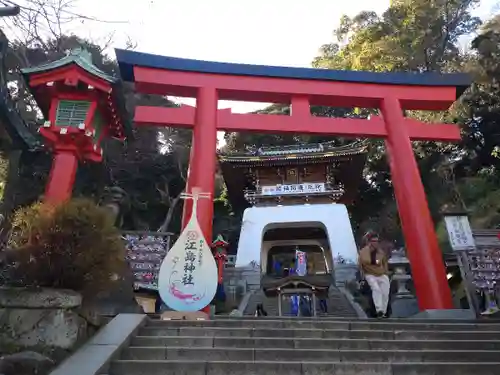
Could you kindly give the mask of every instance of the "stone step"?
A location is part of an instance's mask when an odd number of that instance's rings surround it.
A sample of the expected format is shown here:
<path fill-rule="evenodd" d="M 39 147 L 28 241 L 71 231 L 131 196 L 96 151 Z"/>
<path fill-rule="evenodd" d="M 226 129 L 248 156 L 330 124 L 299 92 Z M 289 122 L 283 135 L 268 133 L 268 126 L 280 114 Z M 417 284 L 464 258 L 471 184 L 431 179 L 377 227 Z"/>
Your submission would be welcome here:
<path fill-rule="evenodd" d="M 386 330 L 330 330 L 299 328 L 293 329 L 286 328 L 272 329 L 259 328 L 197 327 L 175 327 L 161 326 L 159 327 L 144 327 L 139 330 L 139 336 L 184 336 L 207 337 L 260 337 L 264 338 L 269 337 L 321 338 L 340 339 L 374 339 L 397 340 L 496 340 L 500 337 L 498 332 L 482 330 L 466 331 L 459 331 L 403 330 L 393 330 L 389 325 Z"/>
<path fill-rule="evenodd" d="M 320 361 L 324 363 L 333 362 L 350 362 L 359 360 L 397 363 L 416 362 L 453 362 L 457 361 L 486 363 L 498 361 L 498 353 L 494 351 L 401 351 L 351 350 L 285 349 L 266 349 L 224 348 L 217 349 L 211 348 L 174 348 L 129 348 L 124 354 L 123 359 L 152 360 L 184 360 L 188 359 L 209 361 L 270 361 L 274 360 L 291 362 L 298 361 Z"/>
<path fill-rule="evenodd" d="M 491 319 L 491 318 L 476 320 L 458 320 L 454 319 L 448 322 L 448 323 L 442 319 L 424 319 L 392 318 L 380 320 L 376 320 L 372 318 L 357 318 L 332 316 L 310 317 L 280 316 L 257 317 L 248 315 L 243 317 L 233 317 L 226 315 L 216 315 L 209 321 L 221 320 L 226 321 L 230 320 L 257 321 L 301 321 L 306 322 L 310 321 L 323 322 L 344 322 L 377 323 L 375 324 L 383 323 L 387 324 L 402 323 L 415 323 L 438 324 L 453 324 L 480 325 L 496 325 L 500 328 L 500 319 Z M 161 314 L 148 313 L 149 320 L 161 320 Z"/>
<path fill-rule="evenodd" d="M 131 346 L 136 347 L 208 347 L 221 348 L 225 347 L 236 348 L 257 348 L 262 349 L 266 348 L 301 349 L 339 349 L 378 350 L 458 350 L 500 350 L 500 337 L 495 341 L 453 340 L 455 341 L 437 340 L 371 340 L 349 339 L 324 339 L 290 338 L 277 338 L 273 337 L 263 338 L 233 337 L 185 337 L 181 336 L 173 337 L 168 337 L 136 336 L 131 341 Z"/>
<path fill-rule="evenodd" d="M 364 362 L 332 362 L 328 363 L 318 362 L 298 362 L 292 363 L 274 360 L 268 361 L 182 361 L 165 360 L 153 361 L 129 360 L 118 360 L 112 362 L 110 368 L 110 375 L 220 375 L 248 375 L 252 374 L 267 375 L 405 375 L 469 375 L 473 374 L 490 375 L 498 375 L 500 363 L 463 363 L 459 362 L 449 363 L 398 363 Z"/>
<path fill-rule="evenodd" d="M 325 316 L 320 318 L 316 317 L 305 317 L 285 316 L 281 317 L 277 316 L 267 317 L 244 316 L 243 318 L 239 317 L 232 317 L 225 315 L 217 315 L 211 319 L 214 320 L 254 320 L 265 321 L 269 320 L 276 321 L 323 321 L 330 322 L 328 321 L 341 322 L 359 322 L 382 323 L 428 323 L 437 324 L 435 323 L 444 324 L 467 324 L 482 325 L 486 324 L 497 325 L 500 327 L 500 319 L 492 319 L 488 318 L 477 320 L 473 320 L 469 319 L 463 320 L 454 319 L 448 322 L 447 322 L 442 319 L 436 319 L 392 318 L 380 320 L 376 320 L 372 318 L 357 318 L 353 319 L 348 317 Z M 158 319 L 162 316 L 158 314 L 147 314 L 152 319 Z"/>
<path fill-rule="evenodd" d="M 357 316 L 356 312 L 341 291 L 333 285 L 330 289 L 329 296 L 327 299 L 328 311 L 328 315 L 333 316 L 350 317 L 352 318 Z M 278 316 L 278 297 L 266 297 L 262 291 L 258 291 L 251 296 L 244 314 L 247 315 L 254 315 L 257 304 L 261 303 L 269 316 Z M 282 315 L 288 315 L 291 313 L 290 308 L 290 303 L 283 301 L 282 306 Z M 318 311 L 320 311 L 319 306 L 319 300 L 317 306 Z"/>
<path fill-rule="evenodd" d="M 336 362 L 347 362 L 360 361 L 401 363 L 410 362 L 474 362 L 483 363 L 499 361 L 499 353 L 495 351 L 483 351 L 473 350 L 461 351 L 439 350 L 364 350 L 298 349 L 274 348 L 241 348 L 227 347 L 223 348 L 201 347 L 129 347 L 123 351 L 121 358 L 127 360 L 188 360 L 211 361 L 305 361 Z"/>
<path fill-rule="evenodd" d="M 157 327 L 161 328 L 170 327 L 204 327 L 211 328 L 215 327 L 228 328 L 254 328 L 258 329 L 267 328 L 299 328 L 318 329 L 341 330 L 391 330 L 398 331 L 402 330 L 433 331 L 465 331 L 472 330 L 479 331 L 500 332 L 500 324 L 449 323 L 433 323 L 409 321 L 350 321 L 311 319 L 307 320 L 303 320 L 245 319 L 219 319 L 215 320 L 193 321 L 165 320 L 150 320 L 147 327 Z"/>

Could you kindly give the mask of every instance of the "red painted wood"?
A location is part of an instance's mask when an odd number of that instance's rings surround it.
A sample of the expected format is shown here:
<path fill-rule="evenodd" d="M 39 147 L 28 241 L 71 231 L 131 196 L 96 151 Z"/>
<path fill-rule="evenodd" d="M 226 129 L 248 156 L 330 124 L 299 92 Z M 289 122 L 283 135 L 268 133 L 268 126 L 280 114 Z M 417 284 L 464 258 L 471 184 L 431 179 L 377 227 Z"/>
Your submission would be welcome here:
<path fill-rule="evenodd" d="M 404 116 L 397 98 L 386 98 L 382 103 L 381 108 L 387 131 L 387 141 L 392 159 L 390 163 L 395 194 L 398 205 L 400 217 L 405 238 L 407 253 L 411 264 L 412 276 L 417 293 L 420 310 L 435 309 L 452 309 L 453 305 L 451 294 L 446 276 L 445 268 L 437 239 L 418 168 L 414 155 L 407 128 L 399 125 L 404 122 Z"/>
<path fill-rule="evenodd" d="M 76 153 L 69 151 L 56 151 L 53 158 L 53 161 L 44 199 L 47 203 L 56 204 L 66 201 L 71 197 L 78 164 L 78 159 Z"/>
<path fill-rule="evenodd" d="M 190 213 L 192 212 L 192 200 L 184 200 L 183 205 L 183 212 L 182 217 L 181 228 L 184 229 L 188 222 L 190 217 Z M 194 161 L 194 155 L 195 157 L 194 149 L 195 151 L 194 144 L 194 131 L 192 135 L 190 154 L 189 165 L 190 167 Z M 186 185 L 184 190 L 187 192 L 191 191 L 190 186 L 190 181 L 191 171 L 188 167 Z M 193 109 L 193 122 L 194 120 L 194 107 L 189 107 Z"/>
<path fill-rule="evenodd" d="M 84 123 L 88 126 L 92 125 L 98 105 L 97 101 L 93 100 L 90 105 L 89 110 L 86 117 Z"/>
<path fill-rule="evenodd" d="M 369 120 L 357 119 L 317 117 L 313 116 L 305 117 L 295 117 L 296 113 L 292 112 L 292 116 L 255 114 L 232 114 L 230 109 L 218 110 L 218 120 L 217 129 L 227 131 L 248 131 L 276 133 L 310 133 L 357 137 L 361 136 L 386 138 L 387 134 L 382 117 L 373 115 Z M 135 114 L 134 123 L 139 126 L 160 126 L 193 127 L 195 114 L 195 108 L 190 106 L 182 106 L 178 108 L 174 108 L 143 106 L 137 106 Z M 460 128 L 453 124 L 429 124 L 405 117 L 404 122 L 411 140 L 432 140 L 453 142 L 460 140 Z"/>
<path fill-rule="evenodd" d="M 107 92 L 111 92 L 111 84 L 108 82 L 98 77 L 91 75 L 75 64 L 73 64 L 68 66 L 50 71 L 31 75 L 29 81 L 30 86 L 34 87 L 47 84 L 49 82 L 55 82 L 68 79 L 69 78 L 79 80 L 101 91 Z"/>
<path fill-rule="evenodd" d="M 195 126 L 193 130 L 193 141 L 190 160 L 189 173 L 187 184 L 190 193 L 192 188 L 199 187 L 203 193 L 210 193 L 210 199 L 200 199 L 198 202 L 198 210 L 197 215 L 200 226 L 208 242 L 212 237 L 213 202 L 215 187 L 216 162 L 217 132 L 216 126 L 217 120 L 217 104 L 218 100 L 216 90 L 209 88 L 201 88 L 197 97 L 197 105 L 195 119 Z M 192 204 L 188 204 L 188 206 L 184 213 L 186 215 L 183 222 L 186 222 L 185 218 L 191 216 L 192 208 Z"/>
<path fill-rule="evenodd" d="M 213 201 L 215 190 L 216 157 L 217 137 L 217 122 L 218 108 L 217 110 L 218 99 L 216 90 L 209 88 L 200 88 L 197 97 L 197 104 L 194 121 L 195 125 L 193 131 L 189 170 L 186 186 L 186 190 L 190 193 L 192 188 L 196 187 L 201 189 L 202 193 L 210 193 L 210 199 L 201 199 L 198 201 L 197 216 L 200 227 L 207 241 L 211 239 L 212 235 L 213 217 Z M 185 200 L 184 205 L 182 223 L 184 228 L 192 213 L 192 200 Z M 209 315 L 210 309 L 209 304 L 201 310 Z"/>
<path fill-rule="evenodd" d="M 446 110 L 456 99 L 456 87 L 439 87 L 392 85 L 385 85 L 293 79 L 208 74 L 191 72 L 167 71 L 158 69 L 139 67 L 134 67 L 136 91 L 154 94 L 187 97 L 196 97 L 197 89 L 203 87 L 210 87 L 218 90 L 219 100 L 233 100 L 280 103 L 289 104 L 295 95 L 307 96 L 311 105 L 321 105 L 343 107 L 378 108 L 383 98 L 388 97 L 394 97 L 399 98 L 403 109 L 440 110 Z"/>
<path fill-rule="evenodd" d="M 386 139 L 395 192 L 421 309 L 445 309 L 453 307 L 444 267 L 410 140 L 424 140 L 457 141 L 461 138 L 458 126 L 444 124 L 427 124 L 404 118 L 402 109 L 445 110 L 455 101 L 457 92 L 455 87 L 441 87 L 390 85 L 249 76 L 238 76 L 155 69 L 135 66 L 134 71 L 136 91 L 154 94 L 187 97 L 197 97 L 197 108 L 182 107 L 174 108 L 137 107 L 135 121 L 141 125 L 193 127 L 193 141 L 188 188 L 201 187 L 203 191 L 214 194 L 216 130 L 238 131 L 310 133 L 357 137 L 377 137 Z M 291 104 L 292 116 L 245 114 L 217 111 L 217 99 Z M 381 108 L 383 118 L 377 116 L 367 120 L 314 117 L 310 115 L 310 105 L 342 107 Z M 211 202 L 201 201 L 198 217 L 204 234 L 208 238 L 211 234 L 213 207 Z M 184 214 L 189 217 L 190 209 L 188 204 Z"/>
<path fill-rule="evenodd" d="M 292 97 L 291 102 L 291 116 L 295 119 L 299 121 L 309 121 L 311 117 L 311 112 L 309 100 L 308 96 L 301 96 L 297 95 Z"/>

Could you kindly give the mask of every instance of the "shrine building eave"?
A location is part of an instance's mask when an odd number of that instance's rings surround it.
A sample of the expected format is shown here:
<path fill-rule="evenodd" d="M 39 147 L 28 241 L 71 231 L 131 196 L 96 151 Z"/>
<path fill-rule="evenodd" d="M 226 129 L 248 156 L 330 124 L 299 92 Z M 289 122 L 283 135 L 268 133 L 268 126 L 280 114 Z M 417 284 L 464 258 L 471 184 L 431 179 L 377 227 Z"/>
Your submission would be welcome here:
<path fill-rule="evenodd" d="M 367 152 L 367 145 L 363 143 L 340 146 L 334 146 L 332 142 L 324 143 L 300 145 L 281 146 L 261 147 L 262 148 L 251 147 L 247 148 L 247 152 L 239 153 L 219 153 L 218 158 L 221 165 L 226 163 L 235 166 L 247 167 L 254 166 L 277 166 L 295 164 L 306 164 L 327 163 L 330 161 L 349 159 L 354 156 L 360 156 L 364 159 Z"/>
<path fill-rule="evenodd" d="M 249 168 L 262 167 L 297 166 L 305 166 L 315 164 L 337 164 L 339 178 L 345 186 L 345 193 L 342 198 L 343 203 L 348 204 L 352 202 L 357 195 L 358 187 L 361 181 L 368 150 L 367 145 L 363 142 L 340 146 L 333 146 L 332 141 L 320 144 L 315 144 L 263 147 L 258 149 L 250 148 L 250 152 L 223 154 L 218 154 L 219 166 L 227 188 L 228 197 L 235 211 L 243 210 L 250 206 L 245 197 L 245 191 L 254 187 L 249 185 L 248 177 L 246 174 Z M 290 153 L 281 155 L 271 154 L 286 151 Z M 320 146 L 325 150 L 322 152 L 317 151 Z"/>
<path fill-rule="evenodd" d="M 445 87 L 455 87 L 457 99 L 470 85 L 472 80 L 470 75 L 462 73 L 441 74 L 432 72 L 420 73 L 394 72 L 377 72 L 305 68 L 272 66 L 217 62 L 171 57 L 120 49 L 115 49 L 121 76 L 124 81 L 135 82 L 134 67 L 140 67 L 185 72 L 224 75 L 255 77 L 282 78 L 291 79 L 327 81 L 387 85 Z"/>

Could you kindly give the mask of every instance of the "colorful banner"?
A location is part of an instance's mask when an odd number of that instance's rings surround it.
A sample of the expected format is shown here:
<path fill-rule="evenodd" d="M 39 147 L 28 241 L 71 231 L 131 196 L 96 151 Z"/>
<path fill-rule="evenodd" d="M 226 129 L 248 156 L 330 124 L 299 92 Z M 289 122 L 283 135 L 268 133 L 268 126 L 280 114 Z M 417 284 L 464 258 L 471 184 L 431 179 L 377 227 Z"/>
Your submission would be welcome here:
<path fill-rule="evenodd" d="M 307 273 L 307 255 L 304 251 L 296 250 L 296 274 L 299 276 L 305 276 Z"/>
<path fill-rule="evenodd" d="M 210 248 L 205 239 L 198 223 L 196 212 L 198 195 L 194 195 L 193 200 L 193 205 L 191 218 L 178 239 L 163 261 L 159 273 L 159 293 L 164 303 L 174 310 L 185 312 L 198 311 L 210 304 L 216 294 L 218 274 L 217 267 Z"/>

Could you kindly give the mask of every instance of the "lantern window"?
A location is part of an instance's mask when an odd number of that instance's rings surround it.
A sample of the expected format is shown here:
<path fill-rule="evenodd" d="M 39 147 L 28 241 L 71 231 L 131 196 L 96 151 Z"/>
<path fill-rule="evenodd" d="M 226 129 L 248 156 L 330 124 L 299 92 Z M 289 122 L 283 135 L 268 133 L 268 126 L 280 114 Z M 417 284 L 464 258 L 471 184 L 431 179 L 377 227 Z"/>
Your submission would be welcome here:
<path fill-rule="evenodd" d="M 58 126 L 67 126 L 78 127 L 79 124 L 84 123 L 88 113 L 91 105 L 91 101 L 64 100 L 60 100 L 58 104 L 55 125 Z"/>

